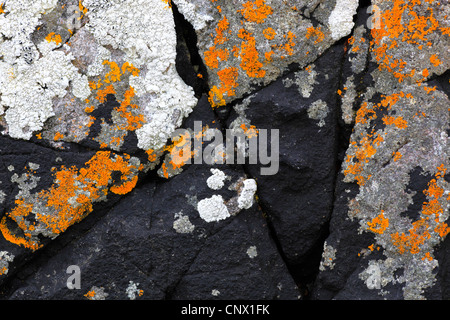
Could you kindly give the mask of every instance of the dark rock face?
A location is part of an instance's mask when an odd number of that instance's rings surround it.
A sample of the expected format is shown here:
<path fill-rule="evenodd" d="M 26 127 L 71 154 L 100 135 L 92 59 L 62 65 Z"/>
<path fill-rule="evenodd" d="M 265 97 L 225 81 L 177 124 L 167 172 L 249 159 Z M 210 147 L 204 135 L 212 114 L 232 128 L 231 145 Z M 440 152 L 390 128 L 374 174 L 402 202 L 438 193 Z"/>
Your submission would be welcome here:
<path fill-rule="evenodd" d="M 448 16 L 450 7 L 447 1 L 366 1 L 344 0 L 316 1 L 248 0 L 187 0 L 106 1 L 40 1 L 23 9 L 23 3 L 0 3 L 0 300 L 235 300 L 382 300 L 450 299 L 450 247 L 449 238 L 450 178 L 449 135 L 450 131 L 449 32 Z M 25 26 L 20 34 L 10 27 L 20 22 Z M 76 17 L 70 28 L 63 21 Z M 227 134 L 239 137 L 231 144 Z"/>

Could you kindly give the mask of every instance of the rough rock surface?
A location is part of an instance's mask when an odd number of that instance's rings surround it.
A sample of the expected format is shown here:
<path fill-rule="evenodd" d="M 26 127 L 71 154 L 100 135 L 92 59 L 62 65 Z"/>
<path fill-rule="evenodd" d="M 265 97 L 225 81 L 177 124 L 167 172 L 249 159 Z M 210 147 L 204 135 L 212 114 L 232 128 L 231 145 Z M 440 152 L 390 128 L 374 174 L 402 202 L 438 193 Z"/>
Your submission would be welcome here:
<path fill-rule="evenodd" d="M 414 300 L 450 298 L 449 226 L 450 186 L 449 160 L 450 108 L 450 5 L 447 0 L 369 0 L 247 0 L 2 0 L 0 7 L 0 299 L 138 300 L 217 299 L 345 300 L 362 299 Z M 236 146 L 227 139 L 229 132 L 237 137 Z"/>

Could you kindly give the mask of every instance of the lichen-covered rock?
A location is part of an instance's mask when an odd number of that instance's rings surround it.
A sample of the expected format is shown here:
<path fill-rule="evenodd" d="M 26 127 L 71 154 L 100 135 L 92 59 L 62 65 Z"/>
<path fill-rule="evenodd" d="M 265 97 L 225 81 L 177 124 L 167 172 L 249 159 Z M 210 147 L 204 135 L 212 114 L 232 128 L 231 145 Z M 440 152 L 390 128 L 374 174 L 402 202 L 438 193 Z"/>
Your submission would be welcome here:
<path fill-rule="evenodd" d="M 356 14 L 357 1 L 293 1 L 287 2 L 279 0 L 231 1 L 213 1 L 207 0 L 195 1 L 183 0 L 173 2 L 178 5 L 180 11 L 193 25 L 198 36 L 198 46 L 207 68 L 208 83 L 210 87 L 209 100 L 213 107 L 223 106 L 236 99 L 241 98 L 255 88 L 267 85 L 285 72 L 290 64 L 295 63 L 302 67 L 308 65 L 324 52 L 331 44 L 350 33 L 353 25 L 353 15 Z M 310 18 L 305 17 L 305 12 Z"/>
<path fill-rule="evenodd" d="M 315 298 L 354 299 L 358 298 L 379 299 L 423 299 L 427 297 L 447 298 L 445 291 L 437 292 L 433 287 L 442 288 L 442 279 L 436 276 L 445 261 L 439 261 L 439 249 L 450 230 L 448 223 L 450 186 L 447 173 L 448 163 L 449 101 L 447 88 L 441 85 L 442 80 L 448 82 L 448 78 L 429 80 L 431 73 L 440 74 L 447 69 L 431 57 L 444 56 L 449 53 L 443 47 L 449 40 L 445 30 L 447 21 L 439 19 L 440 13 L 433 13 L 443 5 L 435 3 L 409 3 L 401 1 L 385 1 L 381 6 L 381 27 L 372 31 L 370 54 L 372 61 L 377 63 L 378 67 L 370 72 L 373 82 L 366 90 L 356 115 L 354 128 L 342 167 L 342 174 L 338 189 L 331 234 L 326 243 L 335 253 L 333 267 L 324 268 L 319 275 L 315 292 Z M 405 54 L 413 49 L 420 52 L 425 44 L 427 40 L 429 49 L 435 50 L 412 56 Z M 425 29 L 417 21 L 432 21 L 432 27 Z M 323 259 L 329 259 L 324 252 Z"/>
<path fill-rule="evenodd" d="M 449 1 L 425 0 L 293 0 L 5 0 L 0 2 L 0 299 L 128 300 L 221 299 L 287 300 L 370 299 L 409 300 L 450 298 L 449 221 L 450 194 L 449 153 L 450 115 L 449 48 Z"/>

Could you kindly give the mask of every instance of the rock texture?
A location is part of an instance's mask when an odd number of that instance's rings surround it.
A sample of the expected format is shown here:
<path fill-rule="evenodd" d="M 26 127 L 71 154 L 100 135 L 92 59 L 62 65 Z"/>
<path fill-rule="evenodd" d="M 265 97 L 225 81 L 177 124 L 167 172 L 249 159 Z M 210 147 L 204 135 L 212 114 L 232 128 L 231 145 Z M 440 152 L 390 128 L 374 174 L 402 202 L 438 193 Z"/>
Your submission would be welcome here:
<path fill-rule="evenodd" d="M 7 300 L 62 299 L 73 300 L 181 300 L 185 299 L 322 300 L 384 299 L 391 300 L 450 299 L 449 221 L 450 188 L 449 157 L 450 111 L 450 33 L 448 1 L 262 0 L 94 0 L 4 0 L 0 7 L 0 298 Z"/>

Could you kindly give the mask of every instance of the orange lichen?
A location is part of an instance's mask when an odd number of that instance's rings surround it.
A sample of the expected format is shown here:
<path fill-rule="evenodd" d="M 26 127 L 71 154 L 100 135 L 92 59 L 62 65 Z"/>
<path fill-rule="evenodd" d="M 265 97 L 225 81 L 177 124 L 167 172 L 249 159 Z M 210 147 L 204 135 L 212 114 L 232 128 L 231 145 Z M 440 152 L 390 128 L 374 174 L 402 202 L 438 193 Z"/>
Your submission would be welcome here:
<path fill-rule="evenodd" d="M 433 66 L 437 67 L 438 66 L 442 63 L 438 58 L 436 54 L 434 54 L 430 57 L 430 61 L 433 65 Z"/>
<path fill-rule="evenodd" d="M 395 162 L 401 159 L 402 158 L 402 154 L 401 153 L 397 151 L 398 152 L 393 152 L 393 158 L 394 162 Z"/>
<path fill-rule="evenodd" d="M 98 89 L 96 98 L 100 103 L 104 103 L 108 94 L 115 94 L 116 92 L 113 86 L 114 85 L 110 85 L 105 88 L 106 89 L 99 90 Z"/>
<path fill-rule="evenodd" d="M 238 10 L 244 17 L 248 22 L 263 23 L 266 18 L 273 13 L 273 10 L 270 6 L 266 5 L 264 0 L 256 0 L 252 1 L 248 1 L 242 4 L 243 9 Z"/>
<path fill-rule="evenodd" d="M 397 117 L 389 116 L 384 116 L 382 119 L 383 123 L 387 125 L 394 125 L 398 128 L 400 129 L 404 129 L 407 128 L 407 121 L 404 120 L 401 116 Z"/>
<path fill-rule="evenodd" d="M 381 210 L 381 213 L 370 221 L 371 222 L 367 222 L 368 228 L 371 232 L 379 234 L 383 234 L 386 229 L 387 229 L 389 225 L 389 220 L 384 216 L 384 212 L 385 211 Z"/>
<path fill-rule="evenodd" d="M 65 137 L 64 136 L 64 135 L 58 132 L 56 132 L 56 134 L 54 136 L 53 140 L 56 141 L 60 140 Z"/>
<path fill-rule="evenodd" d="M 239 29 L 238 37 L 244 40 L 241 44 L 241 55 L 240 53 L 241 60 L 240 67 L 246 72 L 249 77 L 258 78 L 264 77 L 266 72 L 262 69 L 263 65 L 259 60 L 259 56 L 258 52 L 256 48 L 256 41 L 252 34 L 244 29 Z"/>
<path fill-rule="evenodd" d="M 286 54 L 291 55 L 294 53 L 293 48 L 295 45 L 294 39 L 296 38 L 296 35 L 290 31 L 288 31 L 287 35 L 285 35 L 282 37 L 287 39 L 287 42 L 284 44 L 276 46 L 279 50 L 281 50 L 285 51 Z"/>
<path fill-rule="evenodd" d="M 314 37 L 317 39 L 313 42 L 316 44 L 324 40 L 325 35 L 324 34 L 321 30 L 321 27 L 314 28 L 312 25 L 311 27 L 307 28 L 306 38 L 309 39 L 313 37 Z"/>
<path fill-rule="evenodd" d="M 257 128 L 253 125 L 250 125 L 248 128 L 245 124 L 241 124 L 240 128 L 243 129 L 244 133 L 247 137 L 248 139 L 253 138 L 258 136 L 258 132 L 259 132 Z"/>
<path fill-rule="evenodd" d="M 86 298 L 87 298 L 91 300 L 95 297 L 95 293 L 96 294 L 94 290 L 91 290 L 84 295 Z M 164 1 L 166 0 L 162 0 Z"/>
<path fill-rule="evenodd" d="M 49 42 L 54 42 L 58 45 L 60 45 L 62 43 L 62 39 L 60 35 L 56 34 L 54 33 L 56 32 L 52 32 L 48 34 L 45 39 Z"/>
<path fill-rule="evenodd" d="M 420 7 L 416 7 L 420 2 L 416 1 L 392 0 L 390 7 L 380 14 L 380 26 L 371 30 L 373 40 L 370 45 L 374 45 L 372 50 L 379 65 L 379 70 L 385 69 L 390 72 L 401 82 L 406 78 L 414 76 L 415 70 L 406 71 L 407 63 L 401 59 L 394 59 L 392 54 L 387 53 L 389 50 L 398 46 L 399 41 L 411 44 L 415 46 L 420 50 L 426 45 L 430 47 L 434 44 L 430 41 L 430 36 L 439 30 L 445 32 L 434 16 L 433 8 L 424 6 Z M 431 62 L 436 68 L 441 62 L 434 59 L 438 57 L 434 54 Z M 409 19 L 404 18 L 409 15 Z"/>
<path fill-rule="evenodd" d="M 4 3 L 0 3 L 0 14 L 1 14 L 5 13 L 4 8 Z"/>
<path fill-rule="evenodd" d="M 111 69 L 110 72 L 107 73 L 104 80 L 107 83 L 116 82 L 121 80 L 121 70 L 119 66 L 118 66 L 116 62 L 113 62 L 106 60 L 103 63 L 103 65 L 109 65 L 110 69 Z"/>
<path fill-rule="evenodd" d="M 128 131 L 134 131 L 142 127 L 145 122 L 144 116 L 142 114 L 136 115 L 133 114 L 130 109 L 137 109 L 138 107 L 137 105 L 131 104 L 131 101 L 135 95 L 135 91 L 133 87 L 131 87 L 124 93 L 124 98 L 119 107 L 116 107 L 115 110 L 119 113 L 121 117 L 127 120 L 127 127 L 119 129 L 124 129 Z"/>
<path fill-rule="evenodd" d="M 56 214 L 34 212 L 34 205 L 23 200 L 16 200 L 16 206 L 3 218 L 0 228 L 6 240 L 36 251 L 40 246 L 37 241 L 33 239 L 32 232 L 38 224 L 54 234 L 59 234 L 63 232 L 70 226 L 78 222 L 91 212 L 93 207 L 93 202 L 97 200 L 108 191 L 108 186 L 112 184 L 109 191 L 120 195 L 127 193 L 133 189 L 137 182 L 137 176 L 132 171 L 138 169 L 128 163 L 129 155 L 117 156 L 113 160 L 109 151 L 99 151 L 87 162 L 85 167 L 78 169 L 73 166 L 69 168 L 63 167 L 55 172 L 55 183 L 47 190 L 43 190 L 36 195 L 38 200 Z M 23 236 L 17 236 L 12 233 L 7 226 L 6 216 L 11 218 L 22 231 Z M 112 180 L 113 172 L 121 172 L 120 183 Z M 26 219 L 33 213 L 35 219 Z"/>
<path fill-rule="evenodd" d="M 269 27 L 263 30 L 263 34 L 268 40 L 272 40 L 274 39 L 276 35 L 276 31 L 273 28 Z"/>
<path fill-rule="evenodd" d="M 446 169 L 442 164 L 438 169 L 434 177 L 428 184 L 428 188 L 422 192 L 430 199 L 423 203 L 421 214 L 419 219 L 411 224 L 412 226 L 407 233 L 401 232 L 396 232 L 390 235 L 392 242 L 400 254 L 408 252 L 415 255 L 421 251 L 421 247 L 426 241 L 432 237 L 433 233 L 440 238 L 444 238 L 450 231 L 450 229 L 446 223 L 439 220 L 444 211 L 439 199 L 443 197 L 444 193 L 444 189 L 439 186 L 439 180 L 443 179 Z"/>
<path fill-rule="evenodd" d="M 129 72 L 134 76 L 139 76 L 140 70 L 137 68 L 133 66 L 134 65 L 128 62 L 126 62 L 122 65 L 121 70 L 122 68 L 122 74 L 126 74 L 124 73 Z"/>

